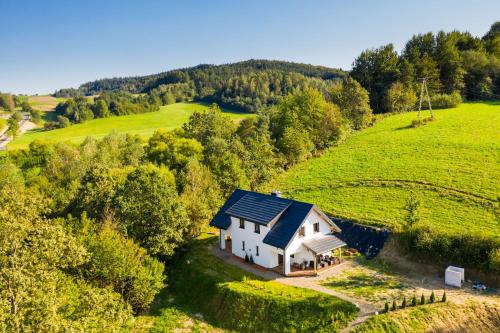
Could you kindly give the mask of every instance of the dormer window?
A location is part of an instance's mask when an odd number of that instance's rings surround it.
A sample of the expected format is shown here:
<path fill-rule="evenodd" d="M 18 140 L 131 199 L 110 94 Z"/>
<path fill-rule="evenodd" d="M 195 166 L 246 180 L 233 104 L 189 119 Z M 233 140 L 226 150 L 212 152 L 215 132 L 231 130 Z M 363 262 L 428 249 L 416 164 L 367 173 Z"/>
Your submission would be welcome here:
<path fill-rule="evenodd" d="M 241 219 L 240 217 L 239 223 L 239 227 L 242 229 L 246 228 L 245 227 L 244 219 Z"/>
<path fill-rule="evenodd" d="M 299 230 L 299 237 L 304 237 L 305 235 L 305 228 L 303 225 Z"/>
<path fill-rule="evenodd" d="M 258 234 L 260 234 L 260 225 L 256 223 L 254 224 L 255 226 L 254 232 Z"/>

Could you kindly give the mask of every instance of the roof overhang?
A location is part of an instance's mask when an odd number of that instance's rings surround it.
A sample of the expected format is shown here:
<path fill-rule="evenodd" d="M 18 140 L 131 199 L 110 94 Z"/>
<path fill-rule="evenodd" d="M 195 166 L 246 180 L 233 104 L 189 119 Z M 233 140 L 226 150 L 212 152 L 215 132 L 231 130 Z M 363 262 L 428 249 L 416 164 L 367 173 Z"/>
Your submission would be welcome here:
<path fill-rule="evenodd" d="M 303 241 L 302 244 L 308 249 L 314 253 L 317 254 L 325 253 L 330 251 L 347 245 L 346 243 L 338 238 L 331 234 L 326 235 L 318 236 Z"/>

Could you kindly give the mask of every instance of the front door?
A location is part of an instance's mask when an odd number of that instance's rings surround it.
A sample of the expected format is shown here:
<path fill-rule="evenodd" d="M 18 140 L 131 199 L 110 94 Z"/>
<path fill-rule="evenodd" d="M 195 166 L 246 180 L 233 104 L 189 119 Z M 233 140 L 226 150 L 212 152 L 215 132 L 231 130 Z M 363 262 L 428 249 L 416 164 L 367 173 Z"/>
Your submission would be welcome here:
<path fill-rule="evenodd" d="M 282 254 L 278 254 L 278 265 L 284 264 L 283 263 L 283 256 Z"/>

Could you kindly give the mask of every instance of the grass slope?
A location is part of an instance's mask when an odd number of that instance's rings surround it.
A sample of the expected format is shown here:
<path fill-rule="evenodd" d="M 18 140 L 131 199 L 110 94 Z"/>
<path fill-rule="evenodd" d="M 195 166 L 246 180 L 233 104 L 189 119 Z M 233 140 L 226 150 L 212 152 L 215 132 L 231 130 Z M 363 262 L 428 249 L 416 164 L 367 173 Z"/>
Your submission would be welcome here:
<path fill-rule="evenodd" d="M 164 291 L 149 315 L 153 320 L 152 331 L 156 332 L 169 325 L 169 321 L 179 319 L 172 319 L 172 313 L 198 313 L 197 318 L 202 314 L 210 330 L 216 327 L 242 332 L 336 332 L 356 316 L 357 308 L 352 304 L 332 296 L 305 289 L 288 286 L 272 281 L 265 281 L 236 267 L 229 265 L 210 254 L 209 247 L 216 242 L 217 237 L 210 236 L 207 238 L 199 239 L 191 246 L 187 255 L 174 264 L 169 273 L 169 288 Z M 182 320 L 182 316 L 174 316 Z"/>
<path fill-rule="evenodd" d="M 70 141 L 76 143 L 81 143 L 86 137 L 90 136 L 98 138 L 102 137 L 114 131 L 122 133 L 136 134 L 146 138 L 150 136 L 158 129 L 163 128 L 168 130 L 180 127 L 184 123 L 188 120 L 189 116 L 196 111 L 200 111 L 206 109 L 208 105 L 197 103 L 178 103 L 160 107 L 160 111 L 147 113 L 105 118 L 91 120 L 84 123 L 70 126 L 65 128 L 48 131 L 41 129 L 34 129 L 17 138 L 7 146 L 11 149 L 27 148 L 30 142 L 36 139 L 55 141 Z M 250 115 L 245 113 L 240 113 L 225 109 L 222 110 L 235 121 Z"/>
<path fill-rule="evenodd" d="M 466 103 L 457 108 L 435 111 L 437 120 L 419 128 L 412 128 L 408 126 L 416 116 L 414 112 L 387 117 L 370 128 L 354 134 L 337 147 L 332 148 L 322 156 L 305 162 L 294 167 L 276 182 L 272 187 L 281 189 L 286 196 L 314 203 L 333 215 L 355 219 L 369 224 L 392 227 L 402 223 L 405 213 L 403 209 L 411 189 L 419 195 L 421 202 L 420 215 L 422 220 L 432 224 L 440 230 L 448 233 L 475 231 L 500 239 L 500 225 L 495 216 L 494 208 L 500 189 L 500 103 Z"/>

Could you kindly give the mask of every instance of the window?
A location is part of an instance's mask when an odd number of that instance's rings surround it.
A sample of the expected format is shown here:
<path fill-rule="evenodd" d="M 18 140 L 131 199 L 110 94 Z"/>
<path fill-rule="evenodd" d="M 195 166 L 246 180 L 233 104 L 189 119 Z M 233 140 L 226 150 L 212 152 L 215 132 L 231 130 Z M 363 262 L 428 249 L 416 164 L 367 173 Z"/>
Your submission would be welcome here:
<path fill-rule="evenodd" d="M 314 223 L 313 227 L 314 225 L 314 232 L 319 232 L 319 222 L 315 223 Z"/>
<path fill-rule="evenodd" d="M 242 241 L 242 251 L 245 251 L 245 241 Z"/>
<path fill-rule="evenodd" d="M 256 256 L 259 256 L 259 246 L 256 246 Z"/>
<path fill-rule="evenodd" d="M 241 219 L 239 220 L 240 224 L 239 222 L 239 227 L 242 229 L 246 228 L 245 227 L 244 219 Z"/>
<path fill-rule="evenodd" d="M 255 233 L 260 234 L 260 225 L 256 223 L 255 224 Z"/>
<path fill-rule="evenodd" d="M 305 236 L 305 228 L 306 227 L 302 226 L 299 231 L 299 237 L 301 237 Z"/>
<path fill-rule="evenodd" d="M 294 254 L 292 254 L 291 253 L 290 258 L 294 258 Z"/>

